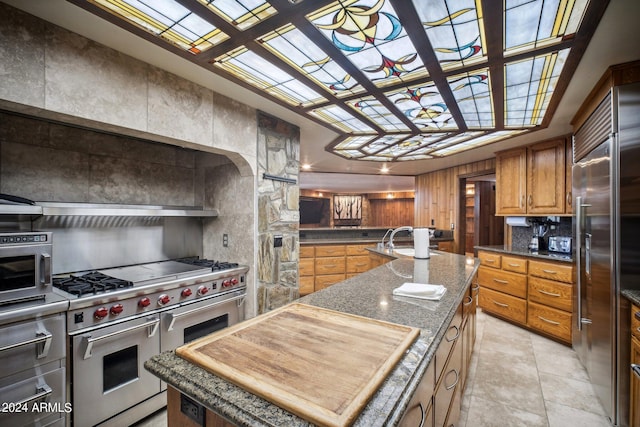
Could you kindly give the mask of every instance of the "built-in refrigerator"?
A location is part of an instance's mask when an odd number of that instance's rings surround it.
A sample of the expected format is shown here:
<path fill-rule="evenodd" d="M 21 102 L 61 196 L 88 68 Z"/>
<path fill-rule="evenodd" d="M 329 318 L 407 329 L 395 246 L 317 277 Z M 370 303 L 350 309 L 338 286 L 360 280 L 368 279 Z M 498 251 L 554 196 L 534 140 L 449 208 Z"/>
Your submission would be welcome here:
<path fill-rule="evenodd" d="M 576 261 L 576 288 L 574 294 L 573 346 L 587 371 L 594 390 L 613 426 L 628 426 L 630 362 L 629 335 L 629 303 L 619 293 L 624 289 L 640 289 L 640 82 L 613 87 L 594 111 L 574 135 L 573 193 L 575 214 L 574 220 Z"/>

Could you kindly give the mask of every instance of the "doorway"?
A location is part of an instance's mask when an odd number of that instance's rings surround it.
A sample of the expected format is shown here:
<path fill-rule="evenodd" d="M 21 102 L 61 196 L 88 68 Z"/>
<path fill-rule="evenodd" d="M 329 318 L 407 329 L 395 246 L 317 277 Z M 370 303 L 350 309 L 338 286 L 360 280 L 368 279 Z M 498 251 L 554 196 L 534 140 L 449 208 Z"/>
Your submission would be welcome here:
<path fill-rule="evenodd" d="M 482 173 L 464 176 L 460 176 L 460 213 L 458 242 L 461 242 L 459 252 L 467 255 L 476 256 L 475 246 L 502 245 L 504 241 L 504 218 L 496 215 L 496 180 L 494 171 L 487 171 Z"/>

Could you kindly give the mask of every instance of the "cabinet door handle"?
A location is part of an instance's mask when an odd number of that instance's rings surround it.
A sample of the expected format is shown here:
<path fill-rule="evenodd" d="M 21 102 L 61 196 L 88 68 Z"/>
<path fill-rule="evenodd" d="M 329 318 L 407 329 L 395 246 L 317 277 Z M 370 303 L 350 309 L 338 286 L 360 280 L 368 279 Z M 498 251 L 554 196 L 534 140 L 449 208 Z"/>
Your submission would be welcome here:
<path fill-rule="evenodd" d="M 494 300 L 491 301 L 496 305 L 500 306 L 501 307 L 508 308 L 509 306 L 508 304 L 500 303 Z"/>
<path fill-rule="evenodd" d="M 419 426 L 420 427 L 424 427 L 424 426 L 426 419 L 425 408 L 423 407 L 422 402 L 420 402 L 418 403 L 421 413 L 421 420 Z"/>
<path fill-rule="evenodd" d="M 566 200 L 567 205 L 571 206 L 572 204 L 572 194 L 573 193 L 569 192 L 566 197 L 567 197 L 567 202 Z"/>
<path fill-rule="evenodd" d="M 560 323 L 558 322 L 552 321 L 541 316 L 537 316 L 539 319 L 550 324 L 556 325 L 560 325 Z"/>
<path fill-rule="evenodd" d="M 530 206 L 532 206 L 532 196 L 530 193 L 528 200 L 529 207 Z"/>
<path fill-rule="evenodd" d="M 631 364 L 631 368 L 634 374 L 639 378 L 640 378 L 640 365 L 636 364 Z"/>
<path fill-rule="evenodd" d="M 497 261 L 494 259 L 485 259 L 485 262 L 488 263 L 494 263 Z"/>
<path fill-rule="evenodd" d="M 524 208 L 525 206 L 525 195 L 523 194 L 521 198 L 521 208 Z"/>
<path fill-rule="evenodd" d="M 510 283 L 508 281 L 494 278 L 493 281 L 494 281 L 501 284 L 506 284 Z"/>
<path fill-rule="evenodd" d="M 556 297 L 561 297 L 561 294 L 553 293 L 549 292 L 539 289 L 537 289 L 538 292 L 549 296 Z"/>

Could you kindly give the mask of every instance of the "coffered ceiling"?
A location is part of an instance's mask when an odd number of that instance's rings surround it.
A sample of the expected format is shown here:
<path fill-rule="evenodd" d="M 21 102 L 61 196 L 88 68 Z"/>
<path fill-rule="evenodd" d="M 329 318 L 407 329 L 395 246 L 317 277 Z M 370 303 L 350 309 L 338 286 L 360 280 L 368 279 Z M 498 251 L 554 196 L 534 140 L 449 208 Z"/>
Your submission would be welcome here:
<path fill-rule="evenodd" d="M 607 65 L 637 59 L 637 1 L 607 0 L 269 0 L 153 0 L 54 0 L 35 2 L 2 0 L 37 16 L 291 122 L 302 128 L 301 161 L 312 164 L 311 172 L 374 174 L 385 164 L 392 175 L 413 175 L 491 156 L 494 151 L 570 131 L 569 120 Z"/>
<path fill-rule="evenodd" d="M 384 162 L 422 160 L 451 155 L 546 126 L 607 5 L 608 1 L 568 0 L 306 0 L 68 0 L 77 5 L 204 68 L 251 89 L 339 134 L 325 149 L 346 159 Z"/>

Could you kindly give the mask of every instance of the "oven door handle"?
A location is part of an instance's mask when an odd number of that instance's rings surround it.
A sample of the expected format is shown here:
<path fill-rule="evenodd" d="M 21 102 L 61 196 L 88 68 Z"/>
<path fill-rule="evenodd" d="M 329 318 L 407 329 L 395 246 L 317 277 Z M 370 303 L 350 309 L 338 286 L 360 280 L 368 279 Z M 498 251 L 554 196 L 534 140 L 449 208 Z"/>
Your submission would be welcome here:
<path fill-rule="evenodd" d="M 24 407 L 24 406 L 29 404 L 29 403 L 41 400 L 51 395 L 52 394 L 52 390 L 47 384 L 43 382 L 43 383 L 36 385 L 36 394 L 29 397 L 16 402 L 15 406 L 18 408 Z"/>
<path fill-rule="evenodd" d="M 83 336 L 83 340 L 86 344 L 86 346 L 83 358 L 84 360 L 88 359 L 92 356 L 91 352 L 94 344 L 99 341 L 130 332 L 136 330 L 144 328 L 150 328 L 148 334 L 148 338 L 153 337 L 157 331 L 159 323 L 159 319 L 157 318 L 139 325 L 133 326 L 97 337 L 93 338 L 90 334 Z"/>
<path fill-rule="evenodd" d="M 0 352 L 11 350 L 20 347 L 35 344 L 43 343 L 42 348 L 38 350 L 37 354 L 37 358 L 40 359 L 47 357 L 50 348 L 53 335 L 45 330 L 43 331 L 37 331 L 35 338 L 20 342 L 8 345 L 0 348 Z"/>
<path fill-rule="evenodd" d="M 203 310 L 210 309 L 218 305 L 238 300 L 245 298 L 246 294 L 242 294 L 216 303 L 207 305 L 197 308 L 179 313 L 166 313 L 165 315 L 168 320 L 169 318 L 169 325 L 166 331 L 172 331 L 176 321 L 180 318 L 186 316 L 190 315 Z"/>

